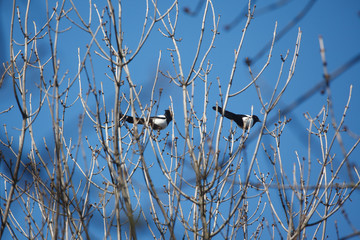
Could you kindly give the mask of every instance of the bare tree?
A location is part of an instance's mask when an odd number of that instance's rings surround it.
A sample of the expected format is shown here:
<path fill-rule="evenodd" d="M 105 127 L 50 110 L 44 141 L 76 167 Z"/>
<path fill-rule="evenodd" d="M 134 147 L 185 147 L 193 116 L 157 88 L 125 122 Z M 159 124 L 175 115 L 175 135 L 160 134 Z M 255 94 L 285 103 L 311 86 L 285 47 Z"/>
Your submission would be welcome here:
<path fill-rule="evenodd" d="M 195 50 L 191 63 L 184 63 L 184 50 L 180 47 L 181 37 L 177 30 L 181 23 L 179 2 L 175 1 L 160 5 L 155 1 L 146 1 L 143 25 L 137 46 L 132 49 L 127 48 L 123 3 L 109 0 L 101 7 L 89 1 L 87 14 L 72 0 L 46 4 L 46 21 L 40 25 L 29 17 L 31 0 L 24 9 L 18 8 L 13 0 L 10 39 L 10 61 L 4 65 L 4 78 L 12 81 L 15 104 L 0 110 L 0 117 L 9 120 L 3 126 L 1 161 L 2 166 L 0 174 L 4 190 L 1 196 L 1 236 L 34 239 L 64 239 L 123 238 L 136 239 L 142 236 L 151 236 L 155 239 L 209 239 L 216 237 L 227 239 L 271 238 L 276 239 L 280 236 L 289 239 L 326 238 L 330 217 L 341 210 L 360 183 L 357 166 L 350 166 L 349 157 L 359 144 L 360 137 L 347 131 L 355 139 L 349 149 L 342 139 L 343 125 L 352 95 L 350 86 L 348 101 L 338 123 L 329 85 L 325 88 L 329 99 L 316 116 L 306 112 L 305 117 L 308 121 L 308 151 L 305 159 L 297 151 L 291 171 L 285 165 L 280 140 L 290 120 L 281 112 L 274 112 L 294 75 L 300 49 L 302 32 L 299 28 L 293 51 L 288 49 L 282 60 L 270 97 L 263 97 L 263 89 L 258 82 L 272 60 L 272 52 L 278 36 L 276 22 L 270 44 L 266 47 L 267 58 L 258 71 L 254 70 L 254 61 L 247 61 L 250 79 L 242 89 L 234 89 L 233 84 L 248 29 L 256 11 L 250 0 L 246 7 L 246 20 L 239 38 L 229 78 L 213 81 L 210 74 L 214 64 L 210 56 L 219 33 L 219 21 L 212 0 L 203 1 L 198 10 L 202 15 L 198 41 L 194 44 Z M 223 129 L 228 120 L 217 112 L 215 121 L 209 121 L 209 110 L 214 104 L 226 108 L 230 99 L 238 96 L 250 88 L 255 88 L 262 111 L 260 132 L 232 125 L 228 133 Z M 135 70 L 131 68 L 132 62 L 139 58 L 151 34 L 160 34 L 170 45 L 165 54 L 159 49 L 157 66 L 151 89 L 147 89 L 132 77 Z M 79 31 L 84 37 L 78 49 L 76 71 L 70 71 L 64 67 L 60 44 L 66 34 L 72 34 Z M 181 103 L 169 98 L 170 106 L 159 106 L 164 97 L 158 86 L 160 77 L 168 80 L 170 88 L 180 92 Z M 152 116 L 160 113 L 160 108 L 169 108 L 172 120 L 165 129 L 157 130 Z M 319 38 L 324 70 L 325 82 L 330 83 L 332 75 L 328 73 L 323 40 Z M 40 136 L 45 124 L 51 125 L 51 138 Z M 163 57 L 171 60 L 172 70 L 161 69 Z M 344 167 L 348 167 L 349 182 L 338 177 Z M 13 111 L 20 112 L 14 122 L 5 117 Z M 216 91 L 221 102 L 210 101 L 211 91 Z M 49 56 L 40 53 L 40 45 L 51 50 Z M 142 101 L 144 92 L 150 93 L 150 101 Z M 15 36 L 14 31 L 22 33 L 22 44 Z M 269 116 L 278 116 L 274 125 Z M 79 116 L 74 129 L 74 114 Z M 108 68 L 99 70 L 97 63 Z M 322 155 L 314 158 L 313 151 Z M 15 133 L 7 127 L 18 128 Z M 339 146 L 342 154 L 336 155 Z M 250 137 L 256 140 L 252 146 Z"/>

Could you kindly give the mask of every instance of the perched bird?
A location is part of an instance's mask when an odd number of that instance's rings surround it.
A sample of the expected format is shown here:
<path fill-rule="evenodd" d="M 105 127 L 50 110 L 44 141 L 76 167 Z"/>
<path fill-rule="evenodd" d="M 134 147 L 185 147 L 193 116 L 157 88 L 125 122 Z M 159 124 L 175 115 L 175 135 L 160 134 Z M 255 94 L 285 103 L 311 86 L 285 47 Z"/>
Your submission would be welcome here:
<path fill-rule="evenodd" d="M 255 115 L 250 116 L 252 115 L 235 114 L 231 112 L 225 110 L 224 114 L 224 118 L 225 117 L 231 120 L 235 121 L 236 124 L 241 128 L 245 130 L 249 128 L 249 124 L 251 129 L 252 126 L 253 127 L 256 122 L 261 122 L 259 118 Z M 223 114 L 223 109 L 220 107 L 215 107 L 214 105 L 213 110 L 217 110 L 219 113 Z"/>
<path fill-rule="evenodd" d="M 152 129 L 157 130 L 161 130 L 165 129 L 172 120 L 172 116 L 171 115 L 170 110 L 165 110 L 165 114 L 163 115 L 159 115 L 150 117 L 148 122 Z M 131 116 L 125 115 L 120 116 L 125 120 L 130 123 L 134 123 L 134 119 L 137 123 L 138 124 L 145 124 L 145 123 L 147 119 L 143 118 L 134 118 Z"/>

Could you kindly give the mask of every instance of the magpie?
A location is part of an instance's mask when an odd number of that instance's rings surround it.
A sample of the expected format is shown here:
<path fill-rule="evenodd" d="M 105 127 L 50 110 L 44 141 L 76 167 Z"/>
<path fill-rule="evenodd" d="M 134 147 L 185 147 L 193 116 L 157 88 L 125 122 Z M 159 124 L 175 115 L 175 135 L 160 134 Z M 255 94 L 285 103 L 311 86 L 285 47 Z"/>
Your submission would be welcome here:
<path fill-rule="evenodd" d="M 157 130 L 161 130 L 165 129 L 172 120 L 172 116 L 171 115 L 170 110 L 165 110 L 165 114 L 163 115 L 159 115 L 150 117 L 148 122 L 152 129 Z M 146 124 L 145 123 L 147 119 L 143 118 L 135 118 L 131 116 L 125 115 L 120 116 L 125 120 L 130 123 L 134 123 L 134 118 L 137 124 L 144 124 Z"/>
<path fill-rule="evenodd" d="M 231 120 L 235 121 L 236 124 L 241 128 L 245 130 L 249 128 L 249 124 L 250 126 L 250 128 L 254 126 L 256 122 L 261 122 L 259 118 L 255 115 L 250 116 L 252 115 L 235 114 L 231 112 L 225 110 L 223 116 Z M 213 106 L 213 110 L 217 111 L 222 114 L 223 114 L 223 110 L 221 107 L 217 107 Z"/>

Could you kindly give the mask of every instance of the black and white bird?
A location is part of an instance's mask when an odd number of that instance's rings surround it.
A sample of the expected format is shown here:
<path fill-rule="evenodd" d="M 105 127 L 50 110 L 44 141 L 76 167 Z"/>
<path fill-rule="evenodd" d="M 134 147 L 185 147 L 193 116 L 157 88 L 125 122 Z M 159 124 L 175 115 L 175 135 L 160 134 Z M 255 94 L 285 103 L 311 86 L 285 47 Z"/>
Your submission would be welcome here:
<path fill-rule="evenodd" d="M 165 110 L 165 114 L 163 115 L 159 115 L 150 117 L 148 121 L 149 126 L 153 129 L 156 130 L 161 130 L 165 129 L 172 120 L 172 118 L 170 110 Z M 143 118 L 135 118 L 131 116 L 125 115 L 124 115 L 120 117 L 122 118 L 129 123 L 134 123 L 134 119 L 135 120 L 137 124 L 145 124 L 145 123 L 147 119 Z"/>
<path fill-rule="evenodd" d="M 261 122 L 259 118 L 255 115 L 253 115 L 235 114 L 231 112 L 225 110 L 223 116 L 229 119 L 234 121 L 239 127 L 245 130 L 254 126 L 256 122 Z M 221 114 L 223 114 L 223 110 L 221 107 L 217 107 L 213 106 L 213 110 L 217 111 Z"/>

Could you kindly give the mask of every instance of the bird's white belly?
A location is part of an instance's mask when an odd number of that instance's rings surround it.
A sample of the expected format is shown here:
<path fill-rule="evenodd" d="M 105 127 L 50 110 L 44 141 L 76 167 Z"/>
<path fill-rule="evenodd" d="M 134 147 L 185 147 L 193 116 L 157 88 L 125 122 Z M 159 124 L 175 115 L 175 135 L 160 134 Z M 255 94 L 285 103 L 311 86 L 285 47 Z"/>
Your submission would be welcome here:
<path fill-rule="evenodd" d="M 154 120 L 153 118 L 153 124 L 158 126 L 159 128 L 163 129 L 167 127 L 167 122 L 165 118 L 161 119 L 163 118 L 159 119 L 155 118 Z"/>
<path fill-rule="evenodd" d="M 253 121 L 251 117 L 250 116 L 248 117 L 243 117 L 243 121 L 244 125 L 243 127 L 244 129 L 248 129 L 250 124 L 250 127 L 254 126 L 253 125 Z"/>

